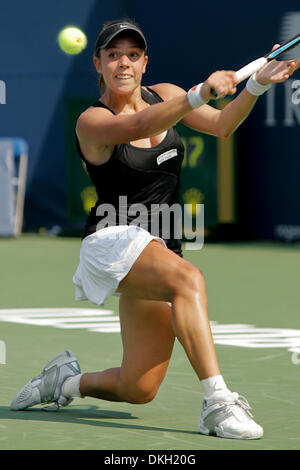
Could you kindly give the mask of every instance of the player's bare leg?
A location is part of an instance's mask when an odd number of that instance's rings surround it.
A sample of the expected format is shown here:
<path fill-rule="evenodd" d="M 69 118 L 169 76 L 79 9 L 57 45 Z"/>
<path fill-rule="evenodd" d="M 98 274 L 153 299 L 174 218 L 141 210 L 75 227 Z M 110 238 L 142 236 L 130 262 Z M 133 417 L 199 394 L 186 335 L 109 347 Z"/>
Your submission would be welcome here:
<path fill-rule="evenodd" d="M 166 372 L 172 352 L 175 338 L 172 326 L 172 314 L 170 306 L 165 302 L 143 300 L 129 297 L 122 295 L 120 299 L 120 318 L 123 347 L 123 358 L 121 366 L 99 372 L 83 374 L 80 385 L 80 391 L 82 395 L 113 401 L 124 401 L 139 404 L 149 402 L 154 398 Z"/>
<path fill-rule="evenodd" d="M 121 281 L 118 291 L 124 294 L 120 306 L 126 302 L 130 311 L 130 304 L 135 312 L 134 298 L 172 302 L 172 312 L 171 319 L 173 327 L 173 332 L 183 346 L 194 369 L 200 380 L 220 374 L 207 312 L 207 302 L 204 279 L 199 270 L 190 263 L 184 260 L 154 240 L 144 250 L 126 277 Z M 84 376 L 81 381 L 81 393 L 85 394 L 88 390 L 89 396 L 93 388 L 93 396 L 110 400 L 121 400 L 120 395 L 115 392 L 116 388 L 115 384 L 120 372 L 117 367 L 94 375 Z M 99 374 L 102 374 L 102 384 L 105 380 L 106 385 L 97 393 L 97 384 L 100 378 Z M 143 316 L 143 323 L 151 325 L 151 310 L 147 316 Z M 155 337 L 155 333 L 149 336 L 149 344 Z M 130 323 L 131 317 L 125 320 Z M 127 327 L 125 331 L 131 331 Z M 132 336 L 132 342 L 136 341 Z"/>
<path fill-rule="evenodd" d="M 199 269 L 164 247 L 154 240 L 144 250 L 128 274 L 119 285 L 119 291 L 138 298 L 167 301 L 172 303 L 172 322 L 175 335 L 182 344 L 193 367 L 200 380 L 220 374 L 207 311 L 207 302 L 204 278 Z"/>

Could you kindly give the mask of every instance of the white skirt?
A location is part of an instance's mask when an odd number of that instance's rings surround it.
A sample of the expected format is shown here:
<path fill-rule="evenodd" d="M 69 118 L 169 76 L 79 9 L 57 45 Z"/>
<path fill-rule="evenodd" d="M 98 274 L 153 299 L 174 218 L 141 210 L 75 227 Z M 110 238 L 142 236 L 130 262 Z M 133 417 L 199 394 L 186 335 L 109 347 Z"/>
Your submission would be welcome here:
<path fill-rule="evenodd" d="M 80 261 L 73 279 L 75 286 L 75 301 L 88 300 L 98 305 L 102 305 L 109 296 L 115 294 L 120 282 L 128 273 L 136 260 L 147 245 L 153 240 L 157 240 L 164 246 L 166 246 L 162 238 L 153 236 L 143 228 L 133 225 L 125 225 L 109 227 L 99 230 L 83 239 L 80 252 Z"/>

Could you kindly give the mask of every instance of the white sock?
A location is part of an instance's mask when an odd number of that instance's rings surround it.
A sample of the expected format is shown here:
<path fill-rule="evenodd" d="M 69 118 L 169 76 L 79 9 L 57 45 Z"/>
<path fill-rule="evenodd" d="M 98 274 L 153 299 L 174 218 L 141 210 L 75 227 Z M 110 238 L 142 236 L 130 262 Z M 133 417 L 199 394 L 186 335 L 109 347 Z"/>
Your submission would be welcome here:
<path fill-rule="evenodd" d="M 216 375 L 200 381 L 203 386 L 206 398 L 209 398 L 213 395 L 217 393 L 231 393 L 229 389 L 227 387 L 222 375 Z"/>
<path fill-rule="evenodd" d="M 62 387 L 62 393 L 65 397 L 70 398 L 74 398 L 78 397 L 79 398 L 84 398 L 81 394 L 79 389 L 81 376 L 84 374 L 78 374 L 65 380 Z"/>

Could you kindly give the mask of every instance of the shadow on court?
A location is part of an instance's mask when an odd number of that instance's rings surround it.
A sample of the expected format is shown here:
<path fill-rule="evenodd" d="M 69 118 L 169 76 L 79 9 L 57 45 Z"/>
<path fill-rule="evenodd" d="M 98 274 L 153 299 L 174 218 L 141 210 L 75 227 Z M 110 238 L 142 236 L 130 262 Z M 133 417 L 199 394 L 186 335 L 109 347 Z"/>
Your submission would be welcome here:
<path fill-rule="evenodd" d="M 96 406 L 92 406 L 88 409 L 74 409 L 61 409 L 58 411 L 46 411 L 40 408 L 32 409 L 25 411 L 13 411 L 8 407 L 0 406 L 0 419 L 23 420 L 32 421 L 59 422 L 77 424 L 84 424 L 93 426 L 120 429 L 152 431 L 178 433 L 182 433 L 192 435 L 198 435 L 198 431 L 191 431 L 179 429 L 130 424 L 117 423 L 102 421 L 108 419 L 126 419 L 135 420 L 139 418 L 128 413 L 109 410 L 101 410 Z"/>

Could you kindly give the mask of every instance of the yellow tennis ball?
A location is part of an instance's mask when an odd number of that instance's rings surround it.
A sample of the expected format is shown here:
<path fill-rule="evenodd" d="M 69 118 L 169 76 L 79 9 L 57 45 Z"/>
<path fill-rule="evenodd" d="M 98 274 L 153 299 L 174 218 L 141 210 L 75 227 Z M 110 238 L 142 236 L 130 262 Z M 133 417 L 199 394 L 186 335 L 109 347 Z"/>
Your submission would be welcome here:
<path fill-rule="evenodd" d="M 82 30 L 78 28 L 73 26 L 69 26 L 61 30 L 58 35 L 58 43 L 60 47 L 66 54 L 70 54 L 72 55 L 80 53 L 87 45 L 87 38 L 85 34 Z"/>

